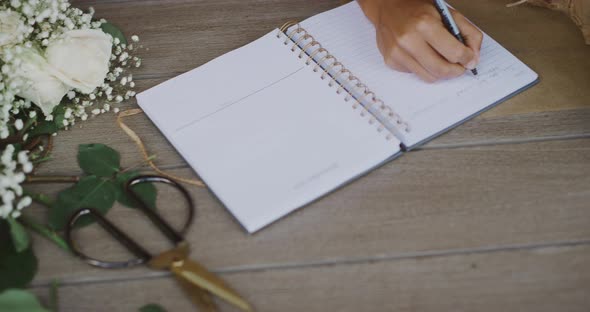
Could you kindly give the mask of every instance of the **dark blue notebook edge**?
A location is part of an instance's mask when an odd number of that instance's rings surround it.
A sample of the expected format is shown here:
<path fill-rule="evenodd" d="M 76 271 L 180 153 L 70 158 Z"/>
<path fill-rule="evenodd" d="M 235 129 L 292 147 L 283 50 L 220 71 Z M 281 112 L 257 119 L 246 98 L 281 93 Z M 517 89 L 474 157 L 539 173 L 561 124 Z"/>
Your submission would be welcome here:
<path fill-rule="evenodd" d="M 402 151 L 406 152 L 410 151 L 427 143 L 444 134 L 468 121 L 489 110 L 504 102 L 517 95 L 529 89 L 539 83 L 541 79 L 538 76 L 535 80 L 521 88 L 510 94 L 506 96 L 478 111 L 467 117 L 453 124 L 429 137 L 413 145 L 408 147 L 403 142 L 400 146 Z"/>

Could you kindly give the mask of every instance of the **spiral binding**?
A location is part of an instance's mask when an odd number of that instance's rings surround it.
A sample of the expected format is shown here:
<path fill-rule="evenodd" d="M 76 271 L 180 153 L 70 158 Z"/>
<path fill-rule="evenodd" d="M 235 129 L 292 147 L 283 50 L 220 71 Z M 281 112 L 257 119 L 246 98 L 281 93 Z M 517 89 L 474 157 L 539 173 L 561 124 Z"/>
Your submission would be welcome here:
<path fill-rule="evenodd" d="M 379 121 L 375 118 L 370 111 L 375 108 L 380 111 L 380 115 L 390 121 L 395 126 L 396 130 L 400 129 L 408 134 L 411 131 L 408 123 L 403 121 L 400 115 L 394 112 L 394 110 L 380 99 L 364 84 L 355 76 L 340 62 L 331 54 L 303 28 L 297 22 L 291 21 L 282 25 L 277 34 L 277 38 L 281 40 L 281 35 L 286 36 L 283 44 L 287 46 L 290 42 L 293 44 L 290 51 L 294 52 L 298 49 L 300 49 L 298 56 L 301 60 L 305 55 L 307 58 L 305 64 L 310 66 L 312 62 L 316 64 L 312 71 L 317 72 L 322 71 L 320 77 L 323 81 L 328 77 L 330 78 L 329 85 L 331 87 L 338 85 L 336 92 L 339 94 L 346 91 L 345 102 L 354 101 L 352 108 L 355 110 L 363 106 L 360 102 L 364 99 L 369 99 L 360 114 L 363 117 L 370 114 L 369 124 L 374 124 Z M 360 100 L 354 96 L 352 91 L 346 89 L 346 87 L 338 81 L 338 79 L 347 77 L 349 83 L 363 95 Z M 379 122 L 378 132 L 382 132 L 385 128 L 383 124 Z M 385 138 L 390 141 L 394 136 L 390 133 Z M 321 66 L 325 63 L 325 69 Z"/>

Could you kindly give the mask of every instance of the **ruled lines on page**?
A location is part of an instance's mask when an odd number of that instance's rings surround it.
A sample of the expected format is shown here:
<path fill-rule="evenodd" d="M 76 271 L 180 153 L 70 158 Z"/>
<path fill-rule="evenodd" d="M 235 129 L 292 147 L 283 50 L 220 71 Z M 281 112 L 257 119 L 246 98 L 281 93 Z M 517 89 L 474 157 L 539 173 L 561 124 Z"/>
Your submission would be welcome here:
<path fill-rule="evenodd" d="M 394 137 L 389 137 L 344 101 L 344 94 L 339 94 L 293 51 L 276 36 L 278 30 L 274 30 L 255 42 L 218 58 L 188 73 L 139 94 L 138 103 L 202 179 L 248 231 L 253 232 L 366 172 L 399 153 L 400 142 Z"/>
<path fill-rule="evenodd" d="M 514 93 L 538 79 L 535 73 L 508 51 L 490 37 L 485 35 L 481 57 L 481 62 L 478 66 L 480 76 L 474 76 L 468 71 L 461 77 L 432 84 L 425 83 L 412 74 L 394 71 L 386 65 L 376 43 L 375 29 L 355 1 L 348 4 L 305 20 L 301 25 L 311 34 L 379 97 L 396 111 L 411 126 L 411 133 L 402 133 L 400 139 L 408 146 L 414 145 L 440 132 Z"/>

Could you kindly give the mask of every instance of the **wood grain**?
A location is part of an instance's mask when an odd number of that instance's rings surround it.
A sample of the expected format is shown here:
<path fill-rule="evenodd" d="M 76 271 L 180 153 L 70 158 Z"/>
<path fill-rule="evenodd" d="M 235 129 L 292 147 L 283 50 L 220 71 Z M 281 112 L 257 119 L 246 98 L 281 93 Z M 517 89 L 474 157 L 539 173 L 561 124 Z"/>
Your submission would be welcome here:
<path fill-rule="evenodd" d="M 98 16 L 105 17 L 122 28 L 129 34 L 139 34 L 148 51 L 144 52 L 144 67 L 135 75 L 136 79 L 152 78 L 167 79 L 196 67 L 222 54 L 252 41 L 288 20 L 301 20 L 309 16 L 337 6 L 340 2 L 336 0 L 308 1 L 299 0 L 283 1 L 241 1 L 237 0 L 201 1 L 176 0 L 172 1 L 92 1 L 87 4 L 83 1 L 78 2 L 82 7 L 91 4 L 95 7 Z M 590 85 L 590 46 L 585 45 L 577 28 L 568 17 L 557 12 L 525 5 L 513 8 L 505 8 L 507 1 L 503 0 L 471 1 L 457 0 L 450 2 L 485 31 L 539 73 L 542 83 L 529 91 L 527 97 L 519 97 L 486 113 L 489 117 L 533 112 L 590 107 L 590 89 L 585 86 Z"/>
<path fill-rule="evenodd" d="M 199 205 L 198 216 L 188 238 L 193 247 L 193 255 L 209 267 L 221 270 L 248 267 L 267 267 L 323 261 L 339 261 L 350 258 L 406 255 L 421 252 L 476 248 L 484 246 L 507 246 L 590 239 L 588 203 L 590 194 L 590 139 L 419 151 L 400 158 L 378 169 L 359 180 L 292 214 L 254 235 L 247 235 L 215 198 L 203 189 L 192 188 L 191 193 Z M 38 253 L 43 255 L 36 283 L 45 283 L 53 278 L 72 280 L 90 280 L 112 276 L 138 276 L 149 274 L 147 270 L 129 271 L 114 271 L 94 270 L 52 246 L 36 240 Z M 109 217 L 142 238 L 151 250 L 162 250 L 160 233 L 147 231 L 145 220 L 133 217 L 133 211 L 119 207 L 110 213 Z M 101 240 L 101 232 L 91 231 L 85 237 L 102 256 L 122 257 L 111 240 Z M 159 196 L 163 213 L 181 219 L 183 208 L 170 192 L 162 191 Z M 42 219 L 45 210 L 32 209 Z M 188 168 L 174 172 L 189 175 Z M 55 188 L 42 187 L 53 194 Z"/>
<path fill-rule="evenodd" d="M 198 203 L 198 217 L 187 238 L 193 247 L 193 257 L 220 274 L 264 311 L 589 311 L 588 292 L 590 288 L 590 137 L 590 47 L 584 45 L 577 29 L 568 18 L 556 12 L 525 6 L 507 9 L 505 0 L 468 1 L 456 0 L 451 3 L 541 75 L 541 84 L 353 183 L 296 212 L 254 235 L 247 235 L 208 190 L 192 188 L 191 193 Z M 290 19 L 300 20 L 338 5 L 339 0 L 260 0 L 250 1 L 228 0 L 126 0 L 84 1 L 73 1 L 78 7 L 94 6 L 98 16 L 107 18 L 129 34 L 139 34 L 144 46 L 144 65 L 134 77 L 142 91 L 251 41 Z M 170 311 L 186 311 L 193 308 L 169 278 L 142 268 L 113 272 L 93 269 L 40 238 L 33 237 L 41 268 L 32 289 L 47 300 L 47 285 L 54 277 L 64 282 L 60 295 L 61 311 L 132 311 L 149 302 L 161 303 Z M 106 113 L 57 136 L 53 161 L 39 169 L 40 174 L 79 174 L 75 156 L 78 143 L 107 143 L 122 153 L 124 168 L 141 164 L 134 144 L 116 127 L 114 115 Z M 141 135 L 161 165 L 189 178 L 195 175 L 145 116 L 131 118 L 128 123 Z M 135 211 L 117 206 L 108 217 L 140 238 L 153 251 L 166 249 L 159 233 L 148 227 Z M 96 228 L 86 228 L 79 237 L 94 244 L 91 251 L 111 259 L 126 256 L 125 252 Z M 169 190 L 159 189 L 159 210 L 176 225 L 183 219 L 183 209 Z M 32 188 L 53 195 L 67 185 L 37 185 Z M 27 210 L 34 218 L 45 219 L 46 211 L 38 206 Z M 121 108 L 136 107 L 132 100 Z"/>
<path fill-rule="evenodd" d="M 516 115 L 497 117 L 479 117 L 460 126 L 438 138 L 421 148 L 450 148 L 458 146 L 488 145 L 493 144 L 539 140 L 553 140 L 563 138 L 576 138 L 590 136 L 590 109 L 578 109 L 552 112 L 520 114 Z M 77 164 L 76 155 L 79 144 L 102 143 L 107 144 L 121 153 L 124 167 L 136 166 L 142 164 L 141 154 L 131 139 L 117 126 L 115 115 L 107 113 L 77 125 L 69 131 L 62 132 L 55 138 L 53 157 L 58 160 L 40 166 L 37 174 L 76 174 L 80 172 Z M 156 155 L 156 163 L 164 168 L 187 166 L 185 162 L 147 117 L 143 114 L 126 119 L 126 123 L 141 136 L 151 154 Z"/>
<path fill-rule="evenodd" d="M 492 252 L 435 257 L 423 257 L 393 261 L 381 261 L 334 266 L 330 265 L 289 269 L 221 274 L 224 278 L 237 288 L 260 311 L 368 311 L 474 311 L 483 312 L 490 311 L 585 312 L 590 310 L 590 300 L 587 294 L 590 289 L 590 246 L 585 246 L 558 248 L 538 248 L 505 252 Z M 190 311 L 194 308 L 169 276 L 148 279 L 64 286 L 60 290 L 61 312 L 76 311 L 132 311 L 149 302 L 159 303 L 170 311 Z M 37 288 L 33 290 L 47 300 L 47 288 Z M 224 311 L 237 311 L 226 305 L 222 305 Z"/>
<path fill-rule="evenodd" d="M 574 26 L 566 17 L 554 12 L 526 6 L 509 9 L 504 7 L 504 1 L 496 0 L 482 2 L 456 1 L 452 3 L 537 71 L 543 80 L 541 84 L 495 108 L 473 121 L 432 142 L 429 147 L 445 148 L 460 145 L 487 144 L 560 137 L 580 137 L 588 134 L 590 126 L 588 110 L 563 111 L 577 107 L 588 108 L 590 95 L 590 69 L 589 47 L 583 45 Z M 104 1 L 78 1 L 79 6 L 94 5 L 99 15 L 105 16 L 131 34 L 141 34 L 143 44 L 150 50 L 144 51 L 145 66 L 135 75 L 140 91 L 153 86 L 170 77 L 198 66 L 223 53 L 249 42 L 287 19 L 301 19 L 337 5 L 338 1 L 279 1 L 266 5 L 256 5 L 264 2 L 224 1 Z M 77 172 L 74 156 L 78 144 L 97 142 L 110 144 L 131 159 L 125 166 L 136 166 L 138 153 L 126 136 L 117 127 L 111 114 L 74 127 L 74 131 L 62 133 L 56 143 L 55 158 L 63 160 L 41 168 L 40 173 L 64 173 Z M 179 167 L 185 163 L 145 117 L 138 117 L 130 123 L 143 137 L 151 151 L 159 157 L 158 163 L 165 167 Z M 534 114 L 530 112 L 556 111 L 556 114 Z M 123 108 L 134 107 L 134 102 L 124 104 Z M 228 14 L 245 18 L 225 18 Z M 521 40 L 526 30 L 527 40 Z M 569 47 L 564 58 L 564 46 Z"/>

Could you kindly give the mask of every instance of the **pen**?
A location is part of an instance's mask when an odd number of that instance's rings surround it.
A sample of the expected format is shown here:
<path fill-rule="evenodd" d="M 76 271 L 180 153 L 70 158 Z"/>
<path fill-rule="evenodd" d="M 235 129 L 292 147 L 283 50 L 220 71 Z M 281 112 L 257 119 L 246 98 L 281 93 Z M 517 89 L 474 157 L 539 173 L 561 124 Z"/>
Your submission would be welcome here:
<path fill-rule="evenodd" d="M 454 37 L 462 43 L 465 44 L 465 41 L 460 31 L 460 30 L 452 16 L 452 15 L 446 4 L 444 0 L 434 0 L 434 4 L 441 15 L 444 24 Z M 475 68 L 470 71 L 475 75 L 479 74 L 476 68 Z"/>

